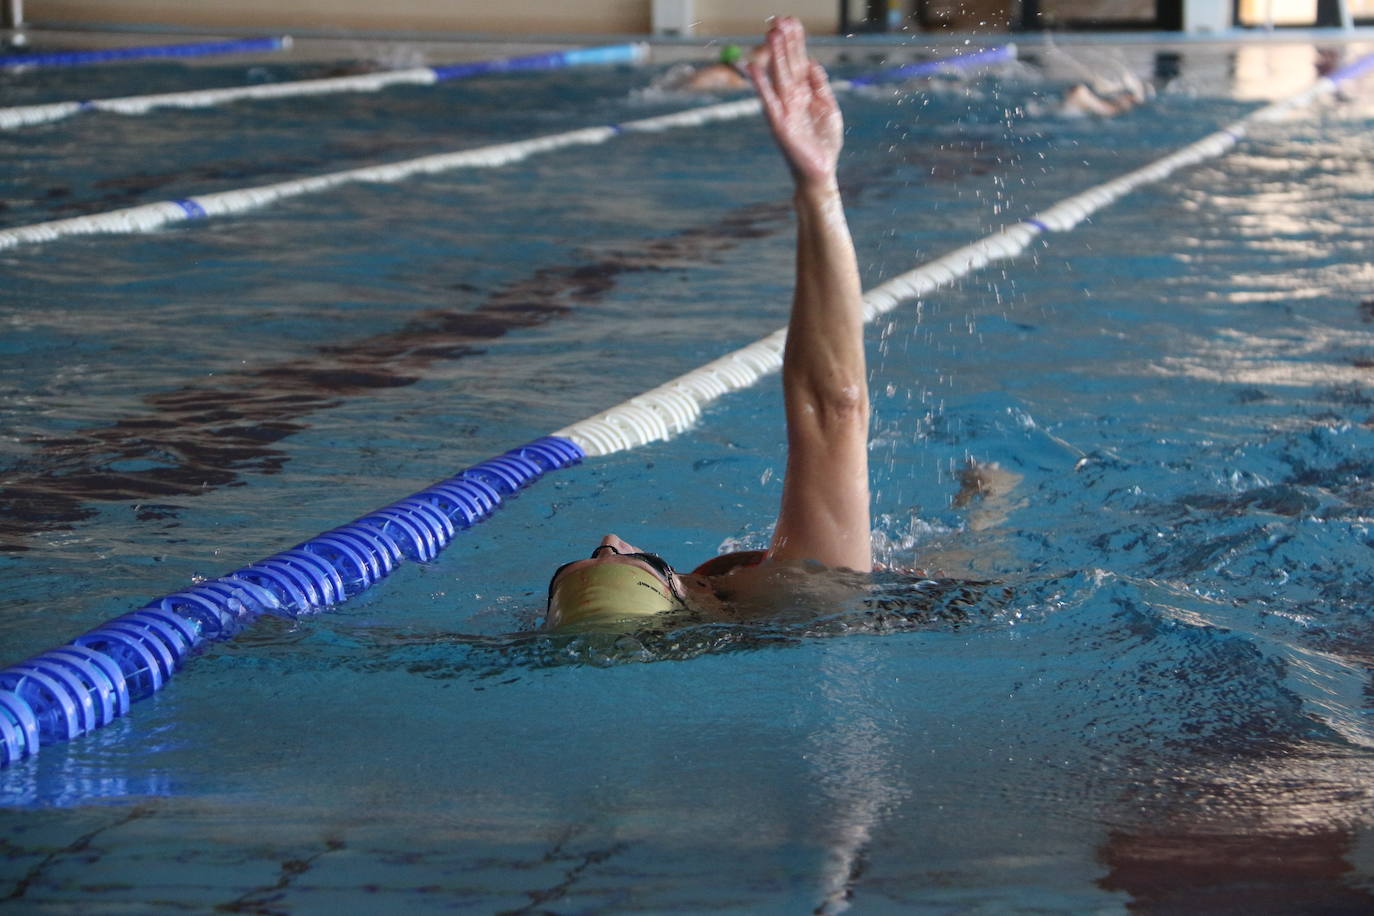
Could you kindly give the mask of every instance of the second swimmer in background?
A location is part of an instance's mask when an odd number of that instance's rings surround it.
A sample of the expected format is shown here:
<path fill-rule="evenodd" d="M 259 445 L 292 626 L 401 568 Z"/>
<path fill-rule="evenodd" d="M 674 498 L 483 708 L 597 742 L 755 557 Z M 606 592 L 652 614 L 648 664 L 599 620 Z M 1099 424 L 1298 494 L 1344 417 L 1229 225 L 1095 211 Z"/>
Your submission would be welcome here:
<path fill-rule="evenodd" d="M 1148 100 L 1151 94 L 1148 85 L 1132 74 L 1123 74 L 1119 85 L 1097 91 L 1087 83 L 1078 83 L 1065 92 L 1061 107 L 1061 113 L 1068 116 L 1086 116 L 1111 117 L 1126 112 Z"/>
<path fill-rule="evenodd" d="M 727 92 L 747 89 L 750 85 L 744 52 L 738 44 L 728 44 L 722 47 L 717 62 L 699 66 L 682 64 L 672 68 L 654 84 L 654 88 L 672 92 Z M 760 61 L 766 58 L 767 50 L 762 45 L 750 51 L 749 60 Z"/>

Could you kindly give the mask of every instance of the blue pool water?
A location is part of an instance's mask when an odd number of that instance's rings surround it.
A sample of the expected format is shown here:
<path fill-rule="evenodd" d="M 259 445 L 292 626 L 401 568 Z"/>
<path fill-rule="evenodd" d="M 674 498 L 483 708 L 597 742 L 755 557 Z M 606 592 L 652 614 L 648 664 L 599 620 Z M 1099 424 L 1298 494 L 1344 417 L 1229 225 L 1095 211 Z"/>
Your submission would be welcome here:
<path fill-rule="evenodd" d="M 1374 901 L 1371 567 L 1374 455 L 1371 85 L 1261 128 L 1232 153 L 1133 194 L 1076 229 L 888 315 L 871 329 L 875 539 L 889 564 L 926 569 L 934 585 L 881 576 L 864 602 L 821 619 L 803 607 L 768 623 L 576 640 L 510 636 L 537 624 L 547 573 L 611 530 L 686 567 L 725 548 L 763 544 L 779 493 L 782 464 L 777 378 L 717 403 L 689 435 L 549 475 L 430 564 L 413 566 L 330 613 L 295 621 L 268 618 L 193 660 L 168 687 L 107 728 L 0 771 L 0 899 L 23 911 L 109 910 L 599 912 L 1367 911 Z M 565 150 L 504 168 L 353 187 L 147 235 L 79 238 L 0 253 L 2 663 L 27 657 L 198 577 L 216 576 L 617 402 L 771 331 L 785 321 L 792 258 L 786 178 L 759 123 L 741 122 Z M 1045 107 L 1068 77 L 1026 67 L 975 81 L 848 95 L 845 179 L 866 287 L 1169 151 L 1311 81 L 1312 47 L 1185 48 L 1180 77 L 1151 104 L 1113 122 L 1062 120 Z M 0 135 L 6 226 L 670 111 L 688 102 L 643 91 L 648 71 L 575 71 L 135 119 L 96 114 Z M 951 504 L 970 458 L 1020 478 L 1001 504 Z M 288 71 L 157 66 L 118 78 L 226 84 Z M 72 88 L 71 75 L 0 75 L 16 102 L 55 100 Z M 1131 45 L 1121 58 L 1148 71 L 1153 50 Z"/>

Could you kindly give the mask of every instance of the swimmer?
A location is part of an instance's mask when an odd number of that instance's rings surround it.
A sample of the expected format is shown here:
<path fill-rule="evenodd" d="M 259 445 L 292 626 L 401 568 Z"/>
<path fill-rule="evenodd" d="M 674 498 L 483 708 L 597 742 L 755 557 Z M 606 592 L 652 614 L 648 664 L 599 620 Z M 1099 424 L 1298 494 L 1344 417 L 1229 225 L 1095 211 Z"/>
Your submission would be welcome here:
<path fill-rule="evenodd" d="M 1128 111 L 1139 102 L 1129 94 L 1121 94 L 1104 98 L 1096 93 L 1086 84 L 1080 83 L 1066 91 L 1061 104 L 1061 112 L 1066 115 L 1075 116 L 1093 115 L 1103 117 L 1111 117 Z"/>
<path fill-rule="evenodd" d="M 1095 89 L 1087 83 L 1078 83 L 1065 92 L 1061 105 L 1061 113 L 1070 116 L 1083 116 L 1087 115 L 1110 117 L 1124 113 L 1147 101 L 1151 90 L 1138 78 L 1128 73 L 1121 76 L 1121 86 Z"/>
<path fill-rule="evenodd" d="M 741 48 L 734 44 L 727 44 L 721 49 L 718 61 L 701 67 L 682 65 L 669 71 L 667 75 L 656 84 L 656 88 L 668 91 L 695 92 L 725 92 L 746 89 L 750 84 L 747 65 Z M 764 61 L 767 56 L 766 48 L 761 45 L 750 51 L 750 60 Z"/>
<path fill-rule="evenodd" d="M 796 276 L 782 373 L 788 450 L 781 503 L 769 548 L 711 558 L 687 574 L 676 572 L 665 560 L 608 533 L 586 557 L 561 566 L 549 581 L 546 628 L 598 629 L 631 626 L 674 613 L 689 619 L 735 619 L 762 612 L 804 589 L 810 600 L 825 600 L 819 593 L 852 591 L 854 577 L 814 575 L 817 571 L 846 569 L 865 574 L 873 569 L 867 456 L 869 409 L 863 335 L 863 306 L 856 254 L 847 225 L 835 173 L 844 135 L 842 117 L 823 68 L 807 56 L 804 30 L 796 18 L 777 19 L 767 36 L 763 52 L 746 66 L 775 141 L 792 175 L 797 219 Z"/>

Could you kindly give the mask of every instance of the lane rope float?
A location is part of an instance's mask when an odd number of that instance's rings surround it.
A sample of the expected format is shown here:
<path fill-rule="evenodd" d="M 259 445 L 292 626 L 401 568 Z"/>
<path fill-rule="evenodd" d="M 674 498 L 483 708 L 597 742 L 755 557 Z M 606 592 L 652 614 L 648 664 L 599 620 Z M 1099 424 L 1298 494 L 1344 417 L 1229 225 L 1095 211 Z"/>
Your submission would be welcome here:
<path fill-rule="evenodd" d="M 296 616 L 324 610 L 372 586 L 406 561 L 431 561 L 455 535 L 489 516 L 504 500 L 549 472 L 681 433 L 699 417 L 704 406 L 780 367 L 784 329 L 594 416 L 490 460 L 261 561 L 156 600 L 57 647 L 0 671 L 0 767 L 35 754 L 43 745 L 76 737 L 126 714 L 130 703 L 159 691 L 192 653 L 211 641 L 230 638 L 260 613 Z M 1159 160 L 1090 189 L 875 287 L 863 296 L 867 321 L 993 262 L 1017 256 L 1041 235 L 1069 231 L 1093 213 L 1129 192 L 1188 166 L 1223 155 L 1247 135 L 1247 124 L 1277 120 L 1293 109 L 1335 91 L 1340 83 L 1374 69 L 1373 53 L 1330 74 L 1302 93 L 1263 108 Z"/>
<path fill-rule="evenodd" d="M 584 454 L 573 442 L 546 436 L 481 463 L 365 515 L 235 571 L 154 600 L 135 610 L 107 621 L 64 644 L 0 671 L 0 766 L 34 754 L 44 745 L 72 738 L 103 726 L 128 712 L 130 704 L 162 689 L 188 658 L 208 642 L 229 639 L 260 614 L 296 617 L 334 606 L 378 583 L 407 561 L 430 562 L 460 532 L 486 519 L 509 498 L 548 472 L 578 463 Z"/>
<path fill-rule="evenodd" d="M 69 67 L 147 59 L 190 58 L 262 51 L 289 50 L 292 45 L 292 37 L 284 35 L 214 41 L 55 52 L 41 52 L 0 56 L 0 69 L 20 69 L 54 67 Z"/>
<path fill-rule="evenodd" d="M 521 161 L 531 156 L 573 146 L 602 144 L 625 132 L 656 132 L 742 118 L 757 114 L 761 109 L 757 98 L 751 98 L 694 108 L 671 114 L 608 125 L 580 129 L 462 151 L 430 155 L 383 165 L 368 166 L 272 184 L 195 196 L 0 230 L 0 250 L 80 235 L 146 232 L 169 224 L 250 211 L 281 200 L 357 182 L 394 183 L 414 176 L 470 168 L 494 168 Z M 1016 58 L 1014 44 L 893 69 L 907 72 L 913 66 L 925 67 L 930 74 L 945 69 L 978 66 Z M 867 78 L 867 84 L 883 81 L 885 71 Z M 856 84 L 840 82 L 835 87 L 845 90 Z"/>
<path fill-rule="evenodd" d="M 246 100 L 274 99 L 354 92 L 375 92 L 394 85 L 431 85 L 462 78 L 510 72 L 557 69 L 574 66 L 642 62 L 648 55 L 648 45 L 641 42 L 582 48 L 432 67 L 424 67 L 336 77 L 245 86 L 88 100 L 74 100 L 43 104 L 0 108 L 0 130 L 56 121 L 85 111 L 98 111 L 129 115 L 141 115 L 158 108 L 190 109 L 215 106 Z"/>

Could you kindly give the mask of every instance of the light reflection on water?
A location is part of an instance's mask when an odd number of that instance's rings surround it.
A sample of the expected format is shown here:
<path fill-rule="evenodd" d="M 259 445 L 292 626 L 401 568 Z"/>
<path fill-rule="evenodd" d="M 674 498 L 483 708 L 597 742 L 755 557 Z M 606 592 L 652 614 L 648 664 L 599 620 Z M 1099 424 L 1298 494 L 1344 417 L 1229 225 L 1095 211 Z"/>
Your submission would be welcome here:
<path fill-rule="evenodd" d="M 1368 909 L 1371 850 L 1368 597 L 1374 397 L 1368 390 L 1368 106 L 1358 103 L 1267 128 L 1238 154 L 1136 195 L 1079 230 L 902 312 L 873 341 L 877 536 L 896 566 L 936 566 L 930 580 L 890 573 L 844 612 L 614 636 L 506 636 L 536 623 L 546 571 L 609 529 L 687 566 L 725 546 L 760 544 L 780 491 L 777 382 L 712 408 L 698 430 L 673 442 L 586 464 L 538 484 L 428 567 L 413 568 L 326 616 L 261 624 L 198 659 L 165 691 L 107 729 L 0 772 L 10 892 L 38 905 L 322 908 L 368 895 L 387 905 L 774 912 L 932 907 L 1082 911 L 1122 906 Z M 14 592 L 0 626 L 7 653 L 21 657 L 145 599 L 260 556 L 643 389 L 780 325 L 787 303 L 786 182 L 756 124 L 674 139 L 636 138 L 491 175 L 425 179 L 420 195 L 389 186 L 131 240 L 95 239 L 6 255 L 5 476 L 79 497 L 80 519 L 28 519 L 2 559 Z M 1246 56 L 1229 99 L 1177 91 L 1116 122 L 1065 122 L 1029 112 L 1045 84 L 1006 77 L 900 104 L 877 92 L 848 104 L 850 206 L 870 280 L 962 244 L 999 222 L 1133 167 L 1234 117 L 1254 93 L 1284 86 Z M 524 79 L 535 98 L 475 94 L 467 126 L 486 136 L 552 128 L 578 106 L 545 104 L 559 83 Z M 417 121 L 398 133 L 347 127 L 371 102 L 349 101 L 328 149 L 362 157 L 427 142 L 451 110 L 405 96 Z M 245 158 L 215 147 L 138 171 L 140 189 L 236 180 Z M 1004 502 L 953 500 L 970 458 L 1016 479 Z M 609 120 L 648 104 L 607 75 L 586 78 L 581 101 Z M 157 497 L 140 460 L 178 469 L 186 486 Z M 232 431 L 260 439 L 239 453 L 200 452 Z M 74 179 L 81 200 L 138 189 Z M 311 155 L 295 148 L 253 169 L 298 168 Z M 174 417 L 180 440 L 133 423 Z M 283 392 L 303 400 L 255 415 Z"/>

